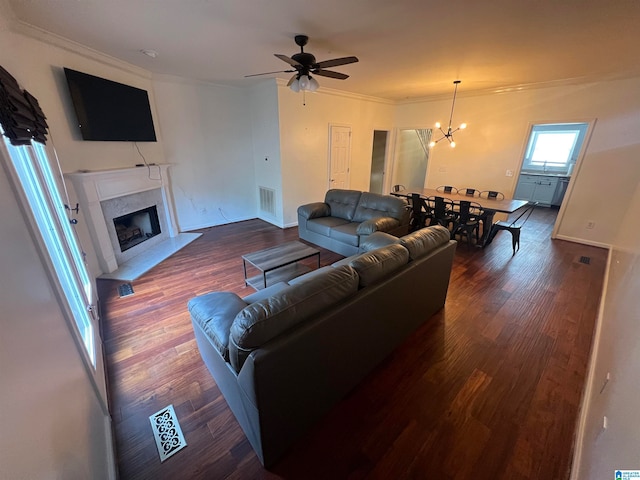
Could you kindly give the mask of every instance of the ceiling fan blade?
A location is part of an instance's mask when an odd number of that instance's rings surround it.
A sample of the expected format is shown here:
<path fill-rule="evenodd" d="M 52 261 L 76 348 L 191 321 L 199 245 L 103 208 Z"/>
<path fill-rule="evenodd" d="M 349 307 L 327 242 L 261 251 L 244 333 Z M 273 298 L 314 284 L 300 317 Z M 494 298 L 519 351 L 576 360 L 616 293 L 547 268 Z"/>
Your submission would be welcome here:
<path fill-rule="evenodd" d="M 343 80 L 349 78 L 349 75 L 344 74 L 339 72 L 336 72 L 328 70 L 316 69 L 318 70 L 313 70 L 313 73 L 317 75 Z"/>
<path fill-rule="evenodd" d="M 246 75 L 244 76 L 245 78 L 250 77 L 265 75 L 281 73 L 287 73 L 296 72 L 296 70 L 284 70 L 282 71 L 278 71 L 268 72 L 256 74 Z"/>
<path fill-rule="evenodd" d="M 302 67 L 302 65 L 298 62 L 285 55 L 281 54 L 274 54 L 276 57 L 297 68 L 298 67 Z"/>
<path fill-rule="evenodd" d="M 295 80 L 297 78 L 298 74 L 297 73 L 293 75 L 287 84 L 287 87 L 291 86 L 291 85 Z"/>
<path fill-rule="evenodd" d="M 314 65 L 314 68 L 321 68 L 319 69 L 325 68 L 332 67 L 349 64 L 358 62 L 360 60 L 354 56 L 348 56 L 350 57 L 345 57 L 328 60 L 319 62 Z"/>

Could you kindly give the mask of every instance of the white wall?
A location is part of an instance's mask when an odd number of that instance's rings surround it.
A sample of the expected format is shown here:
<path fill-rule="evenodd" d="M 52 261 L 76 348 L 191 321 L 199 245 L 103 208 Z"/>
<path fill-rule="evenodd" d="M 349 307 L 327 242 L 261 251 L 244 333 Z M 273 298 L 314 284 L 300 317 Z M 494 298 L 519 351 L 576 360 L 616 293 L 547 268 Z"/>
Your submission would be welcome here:
<path fill-rule="evenodd" d="M 39 31 L 35 31 L 12 23 L 10 12 L 2 9 L 3 2 L 0 6 L 0 16 L 6 28 L 0 29 L 0 64 L 16 78 L 21 86 L 37 98 L 47 118 L 50 133 L 48 145 L 55 147 L 63 172 L 72 172 L 80 169 L 95 170 L 133 166 L 142 161 L 132 142 L 102 142 L 82 141 L 63 72 L 63 66 L 148 90 L 154 118 L 158 142 L 139 142 L 138 146 L 148 162 L 165 163 L 160 127 L 157 118 L 151 81 L 147 72 L 131 66 Z M 83 214 L 80 210 L 78 229 L 87 254 L 90 271 L 96 276 L 101 273 L 83 218 Z M 72 188 L 69 188 L 71 205 L 78 201 Z M 11 30 L 21 28 L 39 39 Z"/>
<path fill-rule="evenodd" d="M 258 84 L 250 89 L 251 115 L 251 125 L 253 140 L 253 158 L 256 182 L 254 192 L 259 187 L 264 187 L 274 190 L 276 199 L 276 217 L 271 216 L 262 212 L 258 209 L 258 217 L 270 222 L 280 227 L 284 226 L 282 196 L 282 176 L 280 146 L 280 124 L 278 106 L 278 88 L 275 79 L 269 79 Z"/>
<path fill-rule="evenodd" d="M 170 170 L 172 189 L 180 231 L 197 229 L 256 217 L 256 198 L 252 143 L 250 101 L 246 91 L 242 89 L 211 84 L 175 77 L 155 77 L 153 82 L 159 122 L 163 132 L 164 155 L 167 161 L 173 165 Z"/>
<path fill-rule="evenodd" d="M 351 153 L 350 188 L 365 191 L 369 188 L 374 130 L 390 130 L 393 124 L 393 103 L 367 98 L 347 95 L 321 89 L 313 94 L 306 94 L 306 105 L 303 105 L 303 93 L 294 93 L 284 85 L 279 85 L 280 141 L 281 151 L 284 215 L 284 225 L 297 225 L 297 206 L 311 202 L 322 201 L 329 186 L 329 124 L 350 126 L 352 130 Z"/>
<path fill-rule="evenodd" d="M 640 470 L 640 412 L 638 408 L 640 393 L 639 369 L 640 365 L 640 300 L 640 241 L 637 221 L 640 216 L 640 185 L 631 198 L 620 228 L 615 236 L 608 273 L 605 299 L 592 360 L 590 379 L 585 396 L 584 410 L 587 414 L 582 420 L 582 437 L 578 438 L 578 455 L 572 476 L 576 480 L 596 480 L 613 477 L 614 469 Z M 612 378 L 601 393 L 608 371 Z M 603 430 L 603 416 L 608 417 L 608 428 Z"/>
<path fill-rule="evenodd" d="M 110 428 L 93 388 L 81 357 L 54 294 L 4 170 L 0 164 L 0 267 L 2 282 L 0 290 L 1 319 L 0 352 L 0 479 L 100 479 L 115 478 L 111 451 Z"/>
<path fill-rule="evenodd" d="M 453 118 L 454 126 L 464 121 L 469 128 L 456 134 L 457 148 L 451 149 L 445 143 L 435 146 L 430 157 L 427 178 L 427 187 L 449 184 L 501 191 L 511 197 L 518 177 L 505 177 L 506 170 L 519 170 L 530 125 L 534 123 L 555 123 L 573 121 L 596 121 L 583 161 L 574 172 L 572 192 L 565 197 L 565 208 L 558 236 L 598 244 L 610 244 L 622 221 L 621 210 L 611 205 L 624 205 L 640 179 L 640 145 L 637 133 L 640 129 L 640 81 L 633 79 L 579 85 L 532 89 L 493 95 L 464 96 L 459 90 Z M 439 120 L 446 124 L 451 107 L 451 100 L 398 105 L 395 124 L 404 127 L 419 126 Z M 585 227 L 588 221 L 596 221 L 596 228 L 588 231 Z"/>

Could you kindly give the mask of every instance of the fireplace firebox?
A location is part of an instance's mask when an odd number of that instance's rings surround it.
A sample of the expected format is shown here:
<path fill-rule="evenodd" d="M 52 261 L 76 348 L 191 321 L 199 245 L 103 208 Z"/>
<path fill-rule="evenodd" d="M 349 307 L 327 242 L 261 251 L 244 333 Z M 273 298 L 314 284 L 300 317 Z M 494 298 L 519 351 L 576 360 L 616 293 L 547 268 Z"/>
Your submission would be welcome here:
<path fill-rule="evenodd" d="M 125 251 L 161 233 L 161 229 L 157 209 L 155 205 L 112 219 L 114 224 L 121 252 Z"/>

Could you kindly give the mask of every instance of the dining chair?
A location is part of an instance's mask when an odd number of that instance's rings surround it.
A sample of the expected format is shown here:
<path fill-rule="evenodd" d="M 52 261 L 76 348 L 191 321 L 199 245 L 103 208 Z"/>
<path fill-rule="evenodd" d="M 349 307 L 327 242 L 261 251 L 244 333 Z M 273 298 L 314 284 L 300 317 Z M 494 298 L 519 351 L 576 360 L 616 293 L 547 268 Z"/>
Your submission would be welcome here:
<path fill-rule="evenodd" d="M 410 232 L 421 229 L 426 226 L 426 222 L 429 217 L 429 208 L 425 198 L 416 193 L 412 193 L 409 199 L 411 207 Z"/>
<path fill-rule="evenodd" d="M 519 250 L 520 242 L 520 235 L 521 229 L 533 212 L 533 211 L 538 204 L 538 202 L 529 202 L 522 212 L 512 221 L 507 220 L 505 221 L 499 221 L 493 224 L 490 232 L 487 238 L 486 245 L 492 242 L 497 233 L 503 230 L 509 231 L 512 236 L 512 240 L 513 256 Z"/>
<path fill-rule="evenodd" d="M 459 190 L 455 187 L 447 185 L 443 185 L 436 188 L 436 192 L 437 191 L 441 193 L 447 193 L 452 194 L 450 193 L 457 194 Z"/>
<path fill-rule="evenodd" d="M 392 187 L 392 191 L 395 193 L 399 192 L 403 190 L 405 190 L 406 187 L 405 186 L 400 184 L 397 184 Z"/>
<path fill-rule="evenodd" d="M 452 239 L 457 235 L 466 237 L 468 245 L 472 247 L 472 236 L 475 234 L 476 245 L 479 245 L 480 240 L 480 236 L 479 232 L 480 228 L 480 221 L 484 215 L 484 211 L 482 207 L 479 203 L 465 200 L 457 200 L 453 202 L 458 214 L 452 233 Z"/>
<path fill-rule="evenodd" d="M 480 191 L 476 189 L 472 188 L 461 188 L 463 189 L 458 189 L 458 194 L 471 197 L 479 197 L 480 195 Z"/>
<path fill-rule="evenodd" d="M 439 196 L 431 196 L 426 199 L 428 213 L 428 217 L 430 221 L 429 225 L 441 225 L 447 228 L 451 231 L 453 231 L 453 226 L 457 217 L 453 209 L 453 201 Z"/>
<path fill-rule="evenodd" d="M 496 191 L 489 190 L 480 192 L 479 196 L 486 199 L 493 200 L 501 200 L 505 198 L 504 194 L 500 192 Z"/>

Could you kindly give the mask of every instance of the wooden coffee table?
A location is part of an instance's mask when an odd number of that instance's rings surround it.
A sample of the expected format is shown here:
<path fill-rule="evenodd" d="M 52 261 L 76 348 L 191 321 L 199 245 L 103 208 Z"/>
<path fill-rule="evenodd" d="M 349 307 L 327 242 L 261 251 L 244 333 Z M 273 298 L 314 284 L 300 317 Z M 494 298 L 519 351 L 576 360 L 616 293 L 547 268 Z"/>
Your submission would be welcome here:
<path fill-rule="evenodd" d="M 242 256 L 245 282 L 245 285 L 249 285 L 258 290 L 266 288 L 268 283 L 272 284 L 282 281 L 287 281 L 308 272 L 312 268 L 297 262 L 317 255 L 317 268 L 320 268 L 320 251 L 298 241 L 292 241 L 273 247 L 244 255 Z M 247 276 L 247 263 L 259 270 L 261 274 L 248 278 Z"/>

